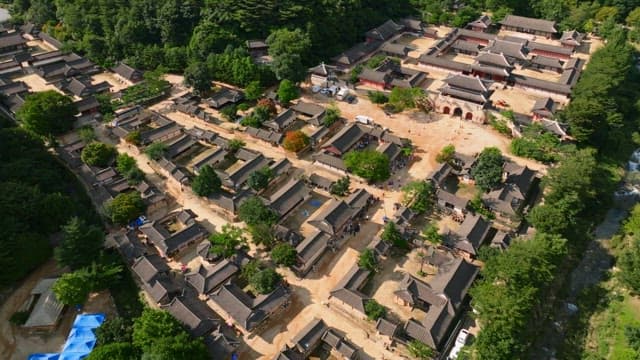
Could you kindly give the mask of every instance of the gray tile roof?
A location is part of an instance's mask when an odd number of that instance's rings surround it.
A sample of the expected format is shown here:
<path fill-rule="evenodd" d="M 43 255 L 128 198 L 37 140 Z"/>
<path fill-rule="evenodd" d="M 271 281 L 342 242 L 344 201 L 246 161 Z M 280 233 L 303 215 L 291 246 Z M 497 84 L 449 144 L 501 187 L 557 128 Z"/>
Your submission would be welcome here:
<path fill-rule="evenodd" d="M 142 281 L 147 283 L 152 281 L 157 275 L 162 274 L 167 274 L 170 270 L 166 263 L 166 261 L 159 256 L 154 254 L 143 256 L 137 259 L 132 266 L 133 271 Z"/>
<path fill-rule="evenodd" d="M 504 19 L 499 23 L 505 26 L 527 29 L 535 31 L 545 32 L 552 33 L 556 33 L 555 22 L 547 20 L 519 16 L 513 15 L 506 15 Z"/>
<path fill-rule="evenodd" d="M 323 145 L 323 148 L 333 147 L 337 150 L 342 154 L 346 153 L 349 150 L 364 136 L 366 132 L 362 127 L 357 124 L 352 122 L 344 127 L 336 134 Z"/>
<path fill-rule="evenodd" d="M 501 53 L 505 56 L 519 60 L 526 60 L 526 50 L 522 43 L 508 41 L 504 40 L 497 39 L 491 41 L 487 47 L 483 50 L 488 52 L 497 53 Z"/>
<path fill-rule="evenodd" d="M 269 202 L 269 206 L 277 212 L 282 218 L 294 208 L 306 198 L 309 196 L 310 191 L 302 180 L 290 179 L 287 183 L 270 197 Z"/>
<path fill-rule="evenodd" d="M 265 122 L 263 125 L 272 129 L 276 131 L 282 131 L 294 122 L 297 118 L 297 116 L 293 109 L 289 108 L 279 114 L 272 120 Z"/>
<path fill-rule="evenodd" d="M 475 61 L 482 64 L 491 65 L 497 66 L 505 68 L 513 68 L 512 64 L 504 55 L 500 53 L 482 52 L 475 59 Z"/>
<path fill-rule="evenodd" d="M 121 62 L 111 69 L 111 70 L 117 74 L 130 81 L 138 81 L 142 79 L 142 72 L 122 62 Z"/>
<path fill-rule="evenodd" d="M 453 245 L 456 248 L 464 251 L 472 255 L 476 255 L 478 250 L 487 237 L 491 229 L 490 223 L 486 221 L 480 216 L 468 214 L 458 230 L 457 233 L 459 237 Z"/>
<path fill-rule="evenodd" d="M 207 104 L 216 109 L 221 108 L 229 104 L 233 104 L 238 102 L 244 99 L 244 93 L 232 89 L 226 88 L 222 88 L 206 100 Z"/>
<path fill-rule="evenodd" d="M 356 213 L 356 210 L 351 207 L 345 202 L 341 200 L 331 199 L 329 204 L 322 210 L 314 214 L 312 218 L 308 220 L 309 224 L 331 235 L 337 235 L 340 230 L 351 220 Z"/>
<path fill-rule="evenodd" d="M 305 275 L 322 256 L 328 248 L 331 238 L 329 234 L 325 233 L 320 230 L 316 230 L 297 245 L 296 250 L 299 262 L 295 267 L 298 272 Z"/>
<path fill-rule="evenodd" d="M 477 27 L 481 28 L 486 29 L 492 24 L 492 19 L 488 16 L 483 14 L 477 19 L 469 23 L 468 26 Z"/>
<path fill-rule="evenodd" d="M 569 48 L 547 44 L 534 42 L 529 42 L 528 49 L 532 52 L 536 51 L 540 51 L 549 52 L 565 56 L 571 56 L 573 50 Z"/>
<path fill-rule="evenodd" d="M 186 327 L 190 334 L 195 337 L 199 337 L 211 332 L 214 330 L 220 321 L 219 317 L 206 305 L 193 294 L 189 293 L 188 295 L 175 297 L 165 308 L 170 314 Z"/>
<path fill-rule="evenodd" d="M 403 26 L 397 24 L 392 20 L 387 20 L 386 22 L 379 26 L 371 30 L 366 33 L 366 37 L 374 40 L 385 41 L 389 39 L 402 30 Z"/>
<path fill-rule="evenodd" d="M 369 297 L 363 294 L 360 290 L 365 284 L 370 274 L 370 271 L 359 268 L 357 264 L 352 267 L 331 292 L 331 296 L 339 300 L 363 314 L 365 314 L 364 306 Z"/>
<path fill-rule="evenodd" d="M 579 33 L 579 32 L 575 30 L 570 30 L 572 31 L 564 31 L 560 39 L 560 42 L 564 44 L 575 46 L 579 46 L 583 40 L 585 36 L 585 34 Z"/>
<path fill-rule="evenodd" d="M 238 265 L 228 259 L 222 259 L 219 262 L 212 266 L 208 264 L 201 264 L 194 272 L 190 273 L 185 276 L 186 280 L 198 293 L 207 295 L 227 281 L 233 276 L 240 271 Z"/>

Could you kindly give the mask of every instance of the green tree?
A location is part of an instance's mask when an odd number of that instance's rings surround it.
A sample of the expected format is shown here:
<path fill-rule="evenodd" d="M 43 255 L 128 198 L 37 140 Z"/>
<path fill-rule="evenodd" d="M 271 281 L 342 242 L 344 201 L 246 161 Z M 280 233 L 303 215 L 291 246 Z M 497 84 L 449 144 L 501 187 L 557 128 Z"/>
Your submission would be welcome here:
<path fill-rule="evenodd" d="M 358 266 L 363 269 L 376 273 L 378 264 L 374 251 L 368 248 L 362 251 L 359 256 L 358 261 Z"/>
<path fill-rule="evenodd" d="M 253 226 L 259 224 L 263 224 L 274 225 L 278 218 L 278 214 L 265 205 L 259 197 L 255 196 L 247 199 L 239 205 L 238 214 L 240 219 L 250 226 Z"/>
<path fill-rule="evenodd" d="M 389 101 L 389 97 L 383 92 L 379 91 L 369 91 L 368 90 L 367 95 L 370 101 L 375 104 L 384 104 L 388 102 Z"/>
<path fill-rule="evenodd" d="M 631 11 L 626 18 L 626 24 L 631 27 L 640 27 L 640 7 L 637 7 Z"/>
<path fill-rule="evenodd" d="M 408 248 L 408 243 L 394 222 L 390 221 L 385 226 L 383 231 L 381 235 L 381 239 L 387 243 L 399 248 L 404 249 Z"/>
<path fill-rule="evenodd" d="M 345 154 L 343 158 L 345 166 L 353 173 L 363 178 L 372 182 L 384 181 L 390 177 L 389 159 L 386 155 L 374 150 L 365 150 L 361 151 L 353 150 Z"/>
<path fill-rule="evenodd" d="M 640 235 L 635 235 L 628 246 L 623 249 L 618 259 L 617 264 L 620 269 L 619 276 L 620 280 L 626 285 L 635 293 L 640 292 Z"/>
<path fill-rule="evenodd" d="M 295 82 L 299 82 L 305 79 L 307 68 L 304 61 L 308 57 L 311 46 L 311 42 L 308 35 L 299 29 L 291 30 L 285 28 L 281 28 L 271 32 L 266 41 L 269 46 L 269 54 L 273 60 L 271 65 L 275 74 L 278 79 L 289 79 Z"/>
<path fill-rule="evenodd" d="M 211 247 L 210 252 L 224 258 L 229 258 L 235 254 L 237 250 L 241 245 L 246 244 L 246 240 L 243 235 L 243 229 L 237 227 L 229 224 L 224 224 L 220 232 L 214 233 L 209 236 L 209 240 L 212 246 Z"/>
<path fill-rule="evenodd" d="M 424 213 L 433 210 L 435 190 L 431 182 L 423 181 L 414 181 L 407 184 L 402 188 L 403 196 L 402 203 L 416 213 Z"/>
<path fill-rule="evenodd" d="M 443 240 L 443 236 L 439 233 L 439 230 L 436 224 L 432 223 L 426 225 L 422 231 L 422 235 L 423 239 L 436 246 L 442 244 Z"/>
<path fill-rule="evenodd" d="M 136 348 L 130 343 L 126 342 L 112 342 L 114 343 L 109 343 L 98 346 L 94 349 L 92 351 L 86 359 L 89 360 L 135 360 L 140 358 L 140 355 Z"/>
<path fill-rule="evenodd" d="M 436 156 L 436 161 L 439 163 L 449 163 L 453 161 L 455 154 L 456 150 L 454 145 L 453 144 L 449 144 L 444 147 L 441 150 Z"/>
<path fill-rule="evenodd" d="M 335 182 L 331 184 L 330 190 L 330 194 L 340 196 L 344 196 L 349 193 L 350 184 L 350 180 L 349 176 L 344 176 L 339 179 Z"/>
<path fill-rule="evenodd" d="M 325 116 L 323 120 L 323 125 L 327 127 L 331 127 L 333 124 L 339 120 L 341 116 L 341 112 L 339 108 L 335 105 L 331 105 L 326 108 L 325 112 Z"/>
<path fill-rule="evenodd" d="M 132 324 L 129 320 L 119 316 L 108 318 L 100 327 L 95 330 L 97 342 L 103 346 L 106 344 L 115 343 L 130 343 L 132 339 L 132 330 L 133 332 Z"/>
<path fill-rule="evenodd" d="M 136 146 L 140 145 L 142 140 L 141 138 L 141 134 L 139 130 L 135 130 L 130 132 L 125 136 L 125 140 L 126 142 Z"/>
<path fill-rule="evenodd" d="M 101 229 L 87 224 L 84 220 L 77 217 L 72 217 L 66 225 L 62 227 L 63 238 L 60 244 L 55 250 L 55 260 L 62 266 L 67 266 L 72 269 L 76 269 L 90 265 L 102 248 L 104 241 L 104 234 Z"/>
<path fill-rule="evenodd" d="M 116 168 L 120 174 L 125 174 L 127 173 L 137 166 L 136 160 L 132 157 L 125 153 L 122 153 L 117 155 L 116 162 Z"/>
<path fill-rule="evenodd" d="M 407 344 L 407 349 L 412 356 L 417 359 L 425 360 L 433 358 L 434 353 L 433 349 L 432 349 L 425 344 L 417 340 L 412 340 Z"/>
<path fill-rule="evenodd" d="M 104 167 L 108 166 L 111 161 L 117 153 L 114 147 L 110 145 L 104 143 L 98 142 L 92 142 L 84 147 L 81 153 L 81 157 L 82 161 L 88 165 L 93 166 Z"/>
<path fill-rule="evenodd" d="M 254 101 L 259 99 L 262 95 L 264 91 L 264 89 L 260 83 L 259 81 L 255 80 L 253 81 L 252 81 L 245 87 L 245 91 L 244 91 L 246 99 L 250 101 Z"/>
<path fill-rule="evenodd" d="M 257 293 L 262 294 L 268 294 L 275 290 L 278 285 L 282 282 L 283 277 L 272 268 L 266 268 L 259 271 L 249 278 L 249 282 L 251 286 Z"/>
<path fill-rule="evenodd" d="M 229 141 L 228 146 L 228 150 L 233 153 L 237 152 L 239 150 L 247 144 L 242 140 L 240 139 L 233 139 Z"/>
<path fill-rule="evenodd" d="M 94 130 L 89 124 L 78 129 L 78 134 L 81 140 L 82 140 L 86 143 L 90 143 L 96 140 L 96 136 Z"/>
<path fill-rule="evenodd" d="M 136 191 L 132 192 L 118 194 L 106 207 L 108 213 L 113 223 L 121 225 L 126 225 L 131 221 L 144 213 L 146 207 L 141 197 L 139 192 Z"/>
<path fill-rule="evenodd" d="M 199 169 L 197 176 L 192 180 L 191 186 L 194 193 L 199 196 L 207 197 L 220 190 L 221 185 L 221 181 L 219 177 L 213 168 L 209 165 L 205 165 Z"/>
<path fill-rule="evenodd" d="M 310 143 L 310 137 L 300 130 L 295 130 L 293 131 L 288 131 L 285 135 L 282 145 L 286 150 L 293 152 L 298 152 L 306 148 Z"/>
<path fill-rule="evenodd" d="M 497 187 L 501 183 L 502 179 L 503 168 L 504 160 L 501 152 L 498 148 L 492 147 L 486 147 L 480 154 L 476 165 L 472 168 L 471 173 L 477 186 L 484 191 L 488 191 Z"/>
<path fill-rule="evenodd" d="M 92 289 L 89 280 L 85 273 L 86 272 L 76 271 L 74 272 L 64 274 L 53 284 L 53 290 L 59 302 L 66 305 L 83 305 Z"/>
<path fill-rule="evenodd" d="M 287 79 L 283 79 L 280 83 L 279 87 L 277 92 L 280 103 L 287 105 L 293 100 L 299 97 L 299 89 L 294 83 Z"/>
<path fill-rule="evenodd" d="M 157 160 L 161 159 L 164 155 L 167 148 L 167 145 L 161 142 L 155 142 L 145 147 L 144 152 L 147 156 L 148 157 L 153 160 Z"/>
<path fill-rule="evenodd" d="M 403 111 L 404 109 L 408 109 L 415 108 L 416 104 L 415 100 L 420 97 L 424 95 L 424 90 L 420 88 L 404 88 L 394 87 L 391 92 L 389 96 L 389 103 L 393 105 L 396 111 Z"/>
<path fill-rule="evenodd" d="M 271 252 L 271 257 L 275 264 L 288 267 L 296 264 L 297 254 L 296 250 L 293 246 L 288 243 L 280 243 L 273 248 Z"/>
<path fill-rule="evenodd" d="M 372 321 L 376 321 L 381 318 L 384 318 L 386 314 L 386 308 L 373 299 L 368 299 L 365 304 L 365 313 L 368 319 Z"/>
<path fill-rule="evenodd" d="M 42 136 L 57 135 L 67 132 L 71 129 L 75 120 L 75 116 L 78 111 L 73 101 L 69 97 L 52 90 L 33 93 L 26 97 L 25 102 L 16 113 L 16 117 L 23 125 L 28 130 Z"/>
<path fill-rule="evenodd" d="M 273 170 L 269 167 L 265 167 L 252 173 L 247 180 L 247 185 L 256 191 L 260 191 L 264 189 L 268 186 L 274 175 Z"/>
<path fill-rule="evenodd" d="M 248 226 L 248 230 L 251 235 L 251 240 L 256 246 L 261 245 L 265 246 L 267 248 L 271 248 L 274 243 L 275 243 L 276 239 L 274 235 L 274 231 L 270 223 L 260 223 Z"/>
<path fill-rule="evenodd" d="M 206 64 L 202 62 L 191 62 L 184 71 L 184 83 L 189 86 L 193 88 L 195 91 L 203 93 L 211 89 L 211 80 Z"/>

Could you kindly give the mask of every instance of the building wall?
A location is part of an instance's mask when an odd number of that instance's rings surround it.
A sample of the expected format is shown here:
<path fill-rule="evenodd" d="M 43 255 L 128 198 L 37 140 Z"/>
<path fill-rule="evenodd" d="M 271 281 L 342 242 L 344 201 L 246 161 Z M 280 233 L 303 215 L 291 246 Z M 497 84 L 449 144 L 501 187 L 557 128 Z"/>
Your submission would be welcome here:
<path fill-rule="evenodd" d="M 536 49 L 531 51 L 531 54 L 544 56 L 558 59 L 563 60 L 568 60 L 570 59 L 570 55 L 566 55 L 557 53 L 556 52 L 540 50 Z"/>
<path fill-rule="evenodd" d="M 360 84 L 375 88 L 379 89 L 380 90 L 384 90 L 385 88 L 385 83 L 380 83 L 367 80 L 360 80 Z"/>

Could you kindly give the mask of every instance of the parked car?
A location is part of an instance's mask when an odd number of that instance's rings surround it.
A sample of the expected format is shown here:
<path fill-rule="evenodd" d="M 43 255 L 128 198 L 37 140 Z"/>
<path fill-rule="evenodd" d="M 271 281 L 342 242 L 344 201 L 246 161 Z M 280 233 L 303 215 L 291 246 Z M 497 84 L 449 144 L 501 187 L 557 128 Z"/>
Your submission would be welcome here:
<path fill-rule="evenodd" d="M 337 91 L 336 99 L 341 101 L 346 99 L 345 98 L 349 95 L 349 93 L 348 89 L 344 88 L 340 88 L 338 92 Z"/>
<path fill-rule="evenodd" d="M 450 360 L 456 360 L 461 350 L 466 344 L 469 334 L 468 330 L 464 329 L 462 329 L 459 333 L 457 337 L 454 345 L 452 349 L 449 354 L 448 359 Z"/>
<path fill-rule="evenodd" d="M 321 91 L 321 87 L 317 85 L 313 85 L 311 89 L 312 93 L 317 93 Z"/>
<path fill-rule="evenodd" d="M 373 123 L 373 119 L 367 116 L 363 115 L 358 115 L 355 117 L 355 121 L 363 124 L 368 125 Z"/>

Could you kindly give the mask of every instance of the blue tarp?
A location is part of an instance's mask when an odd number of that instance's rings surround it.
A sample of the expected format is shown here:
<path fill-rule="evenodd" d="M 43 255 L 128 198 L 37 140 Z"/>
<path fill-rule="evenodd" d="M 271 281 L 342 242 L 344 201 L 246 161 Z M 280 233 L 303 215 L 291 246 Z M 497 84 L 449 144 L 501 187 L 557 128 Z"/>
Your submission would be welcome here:
<path fill-rule="evenodd" d="M 58 360 L 60 356 L 60 354 L 56 353 L 35 353 L 37 354 L 33 354 L 29 355 L 28 360 Z"/>
<path fill-rule="evenodd" d="M 61 354 L 31 354 L 27 360 L 82 360 L 88 356 L 95 346 L 96 342 L 95 334 L 93 330 L 101 325 L 105 320 L 105 314 L 82 314 L 77 316 L 74 322 Z"/>
<path fill-rule="evenodd" d="M 93 329 L 98 327 L 104 322 L 105 318 L 105 314 L 83 314 L 77 316 L 73 324 L 72 328 L 81 327 L 87 327 Z"/>

